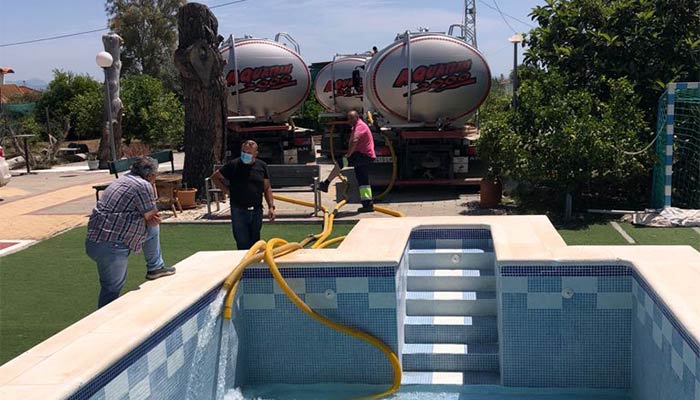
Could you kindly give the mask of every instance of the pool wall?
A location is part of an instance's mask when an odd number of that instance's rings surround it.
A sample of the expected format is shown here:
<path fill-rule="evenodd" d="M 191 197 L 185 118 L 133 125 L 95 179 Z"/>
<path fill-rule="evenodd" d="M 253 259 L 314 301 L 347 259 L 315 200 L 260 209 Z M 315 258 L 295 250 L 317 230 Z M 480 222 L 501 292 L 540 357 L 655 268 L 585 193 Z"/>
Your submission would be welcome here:
<path fill-rule="evenodd" d="M 359 383 L 390 383 L 393 375 L 385 356 L 373 346 L 320 324 L 299 311 L 276 284 L 267 269 L 247 269 L 240 286 L 242 304 L 239 364 L 245 366 L 235 386 L 281 383 L 295 383 L 306 384 L 328 382 Z M 284 265 L 281 269 L 283 276 L 298 295 L 316 311 L 333 320 L 372 334 L 398 352 L 397 285 L 397 265 L 385 264 L 336 265 L 321 266 L 299 265 Z"/>
<path fill-rule="evenodd" d="M 501 302 L 499 313 L 501 319 L 502 381 L 505 386 L 539 387 L 629 388 L 630 383 L 631 357 L 631 316 L 632 302 L 630 268 L 623 266 L 610 265 L 528 266 L 509 266 L 499 266 L 497 277 Z M 570 291 L 571 297 L 564 295 L 565 291 Z"/>
<path fill-rule="evenodd" d="M 216 301 L 219 288 L 211 291 L 159 330 L 117 362 L 95 377 L 67 399 L 73 400 L 94 399 L 159 399 L 185 399 L 213 399 L 217 376 L 208 372 L 217 370 L 222 324 L 220 303 Z M 239 307 L 234 305 L 234 315 L 238 315 Z"/>
<path fill-rule="evenodd" d="M 632 363 L 631 392 L 634 400 L 653 400 L 662 399 L 685 400 L 700 400 L 700 360 L 697 341 L 693 340 L 686 328 L 682 326 L 654 290 L 639 276 L 632 283 L 633 303 L 632 334 Z"/>

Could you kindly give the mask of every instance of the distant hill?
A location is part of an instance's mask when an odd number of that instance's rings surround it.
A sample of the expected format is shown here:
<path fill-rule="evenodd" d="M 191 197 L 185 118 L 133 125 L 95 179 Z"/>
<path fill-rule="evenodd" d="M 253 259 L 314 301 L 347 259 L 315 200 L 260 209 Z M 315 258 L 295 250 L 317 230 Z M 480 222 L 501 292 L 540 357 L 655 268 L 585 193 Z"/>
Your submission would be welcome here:
<path fill-rule="evenodd" d="M 25 81 L 21 80 L 6 80 L 6 84 L 12 84 L 23 85 L 31 88 L 37 90 L 42 90 L 47 89 L 48 83 L 40 79 L 33 78 L 35 79 L 30 79 Z"/>

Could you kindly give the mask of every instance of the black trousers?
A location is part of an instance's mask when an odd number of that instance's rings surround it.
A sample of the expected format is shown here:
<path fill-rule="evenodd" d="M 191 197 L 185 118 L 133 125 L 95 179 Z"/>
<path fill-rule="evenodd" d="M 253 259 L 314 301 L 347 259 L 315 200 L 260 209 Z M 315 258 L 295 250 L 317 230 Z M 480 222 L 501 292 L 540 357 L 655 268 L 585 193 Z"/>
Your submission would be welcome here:
<path fill-rule="evenodd" d="M 249 250 L 256 242 L 260 240 L 260 233 L 262 226 L 262 207 L 254 207 L 252 210 L 231 206 L 231 218 L 233 235 L 237 245 L 238 250 Z"/>
<path fill-rule="evenodd" d="M 361 198 L 363 205 L 368 205 L 372 203 L 372 197 L 369 179 L 369 167 L 374 161 L 374 159 L 364 153 L 354 152 L 348 160 L 349 164 L 354 167 L 355 174 L 359 189 Z"/>

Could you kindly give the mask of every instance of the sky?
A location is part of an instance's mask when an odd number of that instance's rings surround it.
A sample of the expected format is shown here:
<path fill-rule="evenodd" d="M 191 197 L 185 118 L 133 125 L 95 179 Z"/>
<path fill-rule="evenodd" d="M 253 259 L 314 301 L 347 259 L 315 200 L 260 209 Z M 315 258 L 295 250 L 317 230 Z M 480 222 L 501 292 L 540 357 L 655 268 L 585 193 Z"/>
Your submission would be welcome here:
<path fill-rule="evenodd" d="M 244 2 L 212 10 L 219 21 L 219 33 L 227 38 L 229 34 L 273 38 L 277 32 L 287 32 L 300 44 L 302 56 L 308 63 L 331 60 L 334 54 L 364 52 L 376 45 L 380 50 L 391 43 L 398 32 L 427 26 L 432 31 L 446 31 L 450 24 L 462 22 L 462 0 L 248 0 Z M 96 29 L 106 27 L 107 20 L 103 0 L 71 0 L 57 1 L 35 0 L 0 0 L 0 45 L 15 42 Z M 64 39 L 0 48 L 0 67 L 12 67 L 16 73 L 6 77 L 6 81 L 50 81 L 54 68 L 100 77 L 102 73 L 95 63 L 95 54 L 102 50 L 101 36 L 104 31 Z M 533 7 L 544 4 L 544 0 L 496 0 L 500 10 L 530 25 L 506 17 L 509 26 L 495 9 L 495 0 L 477 0 L 477 39 L 479 49 L 484 53 L 494 75 L 508 74 L 513 64 L 513 46 L 507 40 L 515 32 L 526 32 L 534 25 L 528 16 Z M 230 0 L 209 0 L 200 2 L 211 6 L 228 2 Z"/>

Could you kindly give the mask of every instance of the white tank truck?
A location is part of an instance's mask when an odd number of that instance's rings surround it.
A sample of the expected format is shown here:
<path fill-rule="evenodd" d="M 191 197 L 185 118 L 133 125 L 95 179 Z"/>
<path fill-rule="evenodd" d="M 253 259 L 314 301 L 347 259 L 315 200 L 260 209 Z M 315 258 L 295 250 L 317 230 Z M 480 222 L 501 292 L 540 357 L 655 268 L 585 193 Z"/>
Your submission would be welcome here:
<path fill-rule="evenodd" d="M 259 157 L 270 164 L 302 164 L 314 161 L 315 155 L 311 130 L 293 126 L 292 116 L 302 105 L 309 95 L 311 86 L 311 78 L 309 70 L 305 62 L 301 57 L 298 43 L 287 33 L 278 33 L 274 40 L 249 37 L 235 38 L 231 35 L 221 46 L 220 51 L 226 63 L 224 75 L 226 81 L 228 116 L 225 142 L 227 147 L 227 159 L 237 157 L 240 153 L 240 144 L 249 138 L 259 143 Z"/>
<path fill-rule="evenodd" d="M 454 30 L 461 31 L 461 25 L 452 25 L 447 33 L 432 32 L 422 29 L 417 32 L 407 31 L 396 36 L 394 42 L 366 60 L 364 68 L 355 67 L 354 88 L 356 93 L 361 91 L 364 115 L 371 113 L 376 131 L 381 130 L 384 135 L 374 135 L 378 160 L 374 165 L 373 184 L 380 185 L 388 183 L 392 162 L 397 161 L 398 173 L 397 185 L 421 185 L 428 184 L 453 185 L 478 184 L 478 179 L 468 179 L 468 162 L 476 154 L 470 140 L 477 131 L 466 123 L 476 112 L 489 93 L 491 82 L 489 66 L 481 53 L 462 39 L 453 35 Z M 317 99 L 329 112 L 345 111 L 345 106 L 357 107 L 357 103 L 340 102 L 337 95 L 334 103 L 322 102 L 317 88 L 325 86 L 317 77 L 315 86 Z M 385 135 L 391 141 L 398 160 L 392 160 L 384 139 Z M 347 72 L 340 77 L 347 79 Z M 330 64 L 338 63 L 342 58 Z"/>
<path fill-rule="evenodd" d="M 314 86 L 314 94 L 318 102 L 327 111 L 319 116 L 324 122 L 324 133 L 321 148 L 322 154 L 329 156 L 331 151 L 330 143 L 332 138 L 334 152 L 340 156 L 347 151 L 350 132 L 350 128 L 347 122 L 347 112 L 354 110 L 362 114 L 363 108 L 363 80 L 366 63 L 371 57 L 371 52 L 361 54 L 335 55 L 332 61 L 327 63 L 315 73 Z"/>

